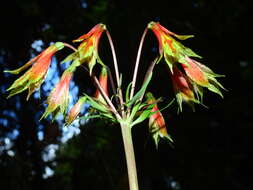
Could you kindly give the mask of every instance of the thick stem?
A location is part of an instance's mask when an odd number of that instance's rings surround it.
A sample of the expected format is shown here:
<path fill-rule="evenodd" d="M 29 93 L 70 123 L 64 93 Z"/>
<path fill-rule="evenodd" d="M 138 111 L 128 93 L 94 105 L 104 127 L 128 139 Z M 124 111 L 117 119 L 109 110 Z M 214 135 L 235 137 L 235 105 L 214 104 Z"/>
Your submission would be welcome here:
<path fill-rule="evenodd" d="M 138 190 L 138 183 L 136 166 L 134 150 L 133 145 L 132 139 L 131 130 L 130 126 L 126 123 L 121 123 L 121 130 L 123 139 L 125 154 L 127 165 L 128 174 L 129 186 L 129 190 Z"/>

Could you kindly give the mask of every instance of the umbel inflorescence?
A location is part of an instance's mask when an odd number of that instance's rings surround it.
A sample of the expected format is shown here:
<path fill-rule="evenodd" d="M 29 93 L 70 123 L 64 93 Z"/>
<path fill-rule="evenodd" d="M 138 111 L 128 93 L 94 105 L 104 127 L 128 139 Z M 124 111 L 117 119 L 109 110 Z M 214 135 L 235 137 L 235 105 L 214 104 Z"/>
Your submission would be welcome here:
<path fill-rule="evenodd" d="M 121 81 L 119 74 L 116 56 L 111 37 L 109 32 L 104 24 L 98 24 L 85 34 L 73 41 L 81 44 L 76 48 L 64 42 L 57 42 L 47 48 L 20 68 L 15 70 L 5 72 L 17 74 L 26 69 L 29 69 L 6 90 L 11 92 L 8 97 L 15 95 L 28 89 L 27 101 L 33 92 L 38 89 L 44 81 L 50 65 L 52 56 L 65 47 L 69 48 L 74 51 L 61 62 L 71 62 L 70 66 L 63 72 L 60 80 L 52 90 L 46 102 L 48 106 L 40 119 L 52 114 L 54 118 L 63 113 L 66 119 L 66 125 L 70 125 L 79 116 L 82 106 L 86 103 L 91 105 L 90 114 L 87 118 L 98 117 L 109 120 L 114 123 L 126 123 L 131 127 L 149 118 L 149 129 L 153 136 L 157 145 L 161 136 L 173 141 L 166 131 L 165 120 L 158 107 L 160 100 L 155 98 L 151 92 L 145 92 L 152 79 L 153 71 L 158 64 L 166 64 L 171 78 L 176 99 L 179 107 L 179 111 L 182 111 L 182 102 L 189 104 L 192 108 L 196 104 L 202 104 L 203 98 L 203 89 L 205 88 L 222 96 L 220 89 L 224 89 L 222 85 L 215 78 L 224 76 L 215 73 L 206 66 L 193 59 L 198 59 L 202 58 L 190 49 L 181 44 L 178 40 L 185 40 L 194 36 L 192 35 L 178 35 L 168 30 L 157 22 L 150 22 L 147 26 L 142 37 L 136 63 L 133 80 L 128 86 L 126 90 L 121 89 Z M 158 40 L 159 50 L 159 54 L 149 67 L 142 85 L 140 89 L 135 93 L 135 85 L 138 68 L 141 49 L 145 36 L 148 30 L 152 31 Z M 69 100 L 69 84 L 73 77 L 74 73 L 81 65 L 86 68 L 97 89 L 93 97 L 86 94 L 80 97 L 76 104 L 67 112 Z M 98 48 L 101 36 L 105 31 L 110 43 L 114 61 L 115 79 L 111 76 L 110 67 L 102 61 L 98 53 Z M 93 72 L 93 68 L 98 64 L 101 69 L 99 80 Z M 110 84 L 113 93 L 109 94 L 108 87 Z M 108 84 L 108 77 L 111 77 L 111 83 Z M 116 78 L 116 84 L 113 82 Z"/>

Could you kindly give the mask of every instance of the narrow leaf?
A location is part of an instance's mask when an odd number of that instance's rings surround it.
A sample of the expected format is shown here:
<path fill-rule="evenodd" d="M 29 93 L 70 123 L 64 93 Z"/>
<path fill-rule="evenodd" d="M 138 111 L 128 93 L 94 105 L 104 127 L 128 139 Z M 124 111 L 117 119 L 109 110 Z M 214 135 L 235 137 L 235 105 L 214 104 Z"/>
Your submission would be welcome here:
<path fill-rule="evenodd" d="M 131 86 L 132 88 L 132 81 L 128 86 L 126 90 L 126 96 L 125 94 L 126 100 L 127 103 L 129 100 L 130 95 L 129 97 Z"/>
<path fill-rule="evenodd" d="M 150 82 L 152 77 L 152 73 L 150 73 L 150 74 L 145 82 L 142 86 L 142 87 L 135 95 L 127 104 L 126 102 L 127 107 L 128 107 L 136 103 L 145 92 L 147 87 Z"/>

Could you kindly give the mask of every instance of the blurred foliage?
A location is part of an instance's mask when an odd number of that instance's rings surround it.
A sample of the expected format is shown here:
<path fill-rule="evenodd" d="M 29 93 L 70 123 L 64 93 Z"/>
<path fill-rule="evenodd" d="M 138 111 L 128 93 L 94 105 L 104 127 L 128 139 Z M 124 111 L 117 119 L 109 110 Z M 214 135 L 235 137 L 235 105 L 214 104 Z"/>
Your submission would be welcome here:
<path fill-rule="evenodd" d="M 253 94 L 252 87 L 253 77 L 252 41 L 250 28 L 252 7 L 250 0 L 226 0 L 220 1 L 214 0 L 142 1 L 78 0 L 66 1 L 14 0 L 1 2 L 0 10 L 1 26 L 0 45 L 0 62 L 1 70 L 16 68 L 30 59 L 31 45 L 34 41 L 40 39 L 47 45 L 52 41 L 64 41 L 69 42 L 87 31 L 94 25 L 101 22 L 106 24 L 112 35 L 118 54 L 120 69 L 123 73 L 123 78 L 130 81 L 138 45 L 138 41 L 147 23 L 152 20 L 160 22 L 174 32 L 181 34 L 194 34 L 196 38 L 186 41 L 187 45 L 204 57 L 203 62 L 218 73 L 227 75 L 222 82 L 228 90 L 223 100 L 213 94 L 207 93 L 204 102 L 209 108 L 197 107 L 195 114 L 186 108 L 183 114 L 176 115 L 176 107 L 164 113 L 168 126 L 168 131 L 175 140 L 175 148 L 171 149 L 165 142 L 161 142 L 158 152 L 147 132 L 147 126 L 136 126 L 133 131 L 134 142 L 141 188 L 149 190 L 156 189 L 216 189 L 245 190 L 252 189 L 251 174 L 253 166 L 251 159 L 252 153 L 253 114 L 251 98 Z M 90 123 L 81 127 L 81 133 L 73 138 L 68 142 L 63 144 L 59 141 L 62 134 L 62 126 L 44 119 L 40 124 L 38 119 L 44 109 L 42 103 L 46 97 L 42 92 L 42 98 L 25 101 L 25 93 L 7 100 L 5 90 L 14 80 L 15 76 L 6 75 L 1 71 L 0 140 L 0 188 L 8 190 L 53 189 L 69 190 L 90 189 L 126 189 L 126 170 L 119 126 L 109 126 L 101 121 Z M 157 67 L 154 75 L 152 89 L 156 97 L 172 97 L 171 84 L 168 75 L 163 67 Z M 140 70 L 145 69 L 157 50 L 156 41 L 153 35 L 149 34 L 144 46 Z M 80 86 L 80 92 L 86 91 L 91 95 L 94 91 L 94 87 L 83 71 L 77 71 L 73 80 Z M 61 144 L 55 159 L 47 161 L 43 160 L 42 156 L 45 149 L 50 144 Z M 111 57 L 106 48 L 100 47 L 101 55 L 107 64 L 111 64 Z M 52 177 L 42 178 L 47 166 L 56 172 Z M 45 136 L 43 140 L 39 140 L 37 134 L 41 124 Z M 58 55 L 59 60 L 64 58 L 64 50 L 62 55 Z M 108 47 L 105 39 L 102 44 Z M 15 139 L 16 130 L 19 134 Z M 5 147 L 11 143 L 11 147 Z M 140 72 L 142 78 L 144 73 Z M 142 80 L 138 80 L 140 85 Z"/>

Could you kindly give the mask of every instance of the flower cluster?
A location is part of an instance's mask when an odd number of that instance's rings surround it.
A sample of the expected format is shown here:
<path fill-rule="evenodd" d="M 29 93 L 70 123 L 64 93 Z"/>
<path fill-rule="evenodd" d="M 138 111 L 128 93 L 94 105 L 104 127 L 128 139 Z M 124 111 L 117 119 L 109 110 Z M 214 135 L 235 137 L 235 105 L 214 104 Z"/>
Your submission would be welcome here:
<path fill-rule="evenodd" d="M 9 97 L 22 92 L 28 88 L 28 93 L 27 100 L 34 91 L 39 88 L 44 81 L 50 65 L 52 56 L 59 50 L 63 49 L 65 46 L 75 50 L 75 52 L 69 55 L 62 63 L 65 62 L 72 61 L 72 64 L 66 69 L 62 75 L 60 80 L 51 92 L 46 102 L 48 106 L 45 111 L 41 118 L 41 119 L 46 117 L 52 113 L 54 118 L 61 113 L 65 115 L 68 107 L 69 97 L 69 85 L 72 78 L 73 74 L 77 67 L 86 62 L 90 70 L 90 75 L 94 66 L 98 62 L 103 65 L 103 64 L 98 54 L 98 46 L 101 35 L 106 28 L 104 24 L 98 24 L 91 29 L 88 33 L 83 35 L 77 39 L 72 41 L 77 42 L 82 42 L 76 50 L 71 46 L 65 43 L 58 42 L 50 46 L 37 56 L 20 68 L 12 71 L 4 71 L 13 74 L 17 74 L 32 65 L 32 67 L 22 76 L 13 83 L 6 91 L 10 91 Z M 77 103 L 72 109 L 69 114 L 66 120 L 69 125 L 73 120 L 77 117 L 84 102 L 84 98 L 81 98 Z M 103 70 L 103 74 L 100 78 L 102 88 L 107 91 L 107 73 Z M 96 98 L 103 102 L 102 97 L 97 91 Z"/>
<path fill-rule="evenodd" d="M 169 68 L 173 83 L 173 86 L 175 90 L 177 101 L 179 105 L 180 111 L 182 111 L 182 102 L 186 102 L 193 106 L 193 103 L 201 103 L 203 94 L 202 88 L 204 87 L 222 96 L 220 89 L 224 89 L 224 87 L 217 81 L 216 77 L 222 77 L 223 75 L 216 74 L 210 69 L 202 64 L 191 58 L 192 57 L 202 58 L 190 49 L 184 46 L 179 42 L 172 37 L 175 37 L 180 40 L 184 40 L 193 37 L 193 35 L 178 35 L 168 30 L 157 22 L 149 22 L 148 28 L 152 30 L 157 38 L 159 43 L 159 47 L 160 59 L 157 61 L 159 62 L 163 56 Z"/>

